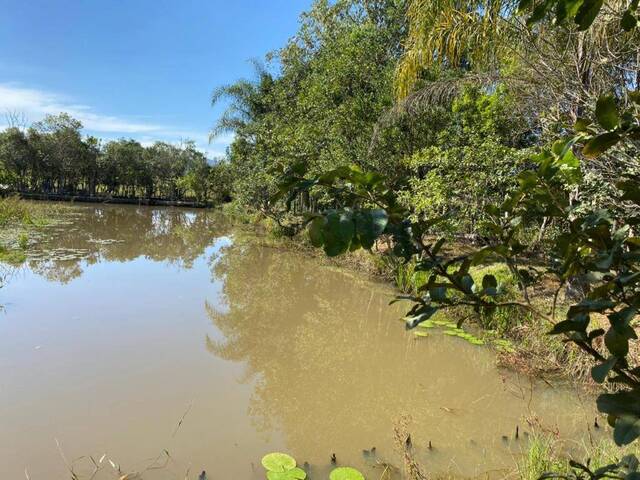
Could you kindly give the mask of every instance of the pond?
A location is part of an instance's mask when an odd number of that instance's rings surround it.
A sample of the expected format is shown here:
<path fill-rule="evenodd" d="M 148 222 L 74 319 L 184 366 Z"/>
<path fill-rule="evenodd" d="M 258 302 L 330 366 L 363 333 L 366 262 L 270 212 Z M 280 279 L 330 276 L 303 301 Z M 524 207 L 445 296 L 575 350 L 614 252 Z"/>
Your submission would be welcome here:
<path fill-rule="evenodd" d="M 4 310 L 0 315 L 0 479 L 36 479 L 69 478 L 68 465 L 82 478 L 89 478 L 93 471 L 91 457 L 103 468 L 94 478 L 115 478 L 112 463 L 126 471 L 147 469 L 143 478 L 194 478 L 205 469 L 212 479 L 264 479 L 259 459 L 270 450 L 288 451 L 324 479 L 334 452 L 339 463 L 359 467 L 371 478 L 381 478 L 377 461 L 400 464 L 393 438 L 393 427 L 403 415 L 411 415 L 409 426 L 417 459 L 430 471 L 465 476 L 502 476 L 512 470 L 534 424 L 580 442 L 596 416 L 593 401 L 563 387 L 538 383 L 497 368 L 493 351 L 432 330 L 425 339 L 403 329 L 401 306 L 389 306 L 393 288 L 288 251 L 267 247 L 231 227 L 215 212 L 127 206 L 67 206 L 64 222 L 47 227 L 30 249 L 27 264 L 11 274 L 0 294 Z M 520 440 L 513 437 L 519 425 Z"/>

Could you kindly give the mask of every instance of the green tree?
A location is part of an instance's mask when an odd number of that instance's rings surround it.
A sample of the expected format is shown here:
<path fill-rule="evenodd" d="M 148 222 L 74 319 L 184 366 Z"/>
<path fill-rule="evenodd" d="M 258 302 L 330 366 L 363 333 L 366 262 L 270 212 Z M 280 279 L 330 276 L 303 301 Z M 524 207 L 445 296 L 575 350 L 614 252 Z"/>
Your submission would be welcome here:
<path fill-rule="evenodd" d="M 606 154 L 623 160 L 622 154 L 637 156 L 640 137 L 640 91 L 623 91 L 599 97 L 591 115 L 576 122 L 573 135 L 565 135 L 530 158 L 531 165 L 517 176 L 517 186 L 502 201 L 486 205 L 486 246 L 453 258 L 444 252 L 445 239 L 434 240 L 435 227 L 444 220 L 440 215 L 419 215 L 400 202 L 383 174 L 363 171 L 356 166 L 336 168 L 314 177 L 301 177 L 302 168 L 292 169 L 282 185 L 282 193 L 322 188 L 337 206 L 308 218 L 310 241 L 331 256 L 362 248 L 369 248 L 383 235 L 393 247 L 392 255 L 416 263 L 416 269 L 425 273 L 425 281 L 418 289 L 417 294 L 398 297 L 413 304 L 407 315 L 407 328 L 414 328 L 439 311 L 471 307 L 475 313 L 489 314 L 497 308 L 513 308 L 549 324 L 550 334 L 563 336 L 593 359 L 592 378 L 601 384 L 608 379 L 618 386 L 618 391 L 598 396 L 598 407 L 614 428 L 614 439 L 618 445 L 626 445 L 640 437 L 640 369 L 629 356 L 630 342 L 637 340 L 634 323 L 640 304 L 640 241 L 636 235 L 640 202 L 640 179 L 637 174 L 617 179 L 615 196 L 609 200 L 628 204 L 628 209 L 593 209 L 576 196 L 586 165 Z M 547 312 L 532 300 L 533 286 L 541 281 L 542 272 L 522 264 L 531 254 L 535 243 L 527 232 L 543 225 L 549 219 L 556 221 L 559 229 L 546 253 L 546 274 L 555 276 L 557 288 L 551 311 Z M 576 22 L 580 31 L 589 28 L 598 15 L 603 3 L 560 1 L 535 5 L 530 24 L 541 22 L 552 5 L 558 24 L 568 19 Z M 483 263 L 487 259 L 504 262 L 518 283 L 520 293 L 518 299 L 504 298 L 505 289 L 491 273 L 478 280 L 470 276 L 470 267 Z M 603 478 L 609 476 L 635 478 L 638 474 L 638 460 L 627 456 L 619 463 L 594 472 L 574 462 L 576 478 Z M 557 294 L 574 278 L 580 278 L 585 286 L 585 295 L 571 305 L 563 320 L 556 307 Z M 636 28 L 637 1 L 621 11 L 618 20 L 623 30 Z M 603 328 L 591 325 L 593 315 L 605 315 L 609 323 Z"/>

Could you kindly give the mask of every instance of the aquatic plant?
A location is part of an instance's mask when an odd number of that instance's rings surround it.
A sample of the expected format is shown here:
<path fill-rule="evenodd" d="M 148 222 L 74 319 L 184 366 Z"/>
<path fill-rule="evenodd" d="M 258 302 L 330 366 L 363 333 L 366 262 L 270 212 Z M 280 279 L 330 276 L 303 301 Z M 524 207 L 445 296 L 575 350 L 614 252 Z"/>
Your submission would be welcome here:
<path fill-rule="evenodd" d="M 445 329 L 443 333 L 449 336 L 454 336 L 465 340 L 472 345 L 485 345 L 485 341 L 460 328 L 458 328 L 456 324 L 450 321 L 429 319 L 419 324 L 419 329 L 414 332 L 414 335 L 420 337 L 426 337 L 430 335 L 426 332 L 422 331 L 422 329 L 433 329 L 439 327 L 441 327 Z"/>
<path fill-rule="evenodd" d="M 444 334 L 449 336 L 453 336 L 464 339 L 469 343 L 473 345 L 484 345 L 485 343 L 483 340 L 477 337 L 472 334 L 467 332 L 462 329 L 458 328 L 453 329 L 445 330 Z"/>
<path fill-rule="evenodd" d="M 263 457 L 261 462 L 263 466 L 267 471 L 266 475 L 268 480 L 304 480 L 306 477 L 306 472 L 298 467 L 295 459 L 288 454 L 277 452 L 267 454 Z"/>
<path fill-rule="evenodd" d="M 366 480 L 360 471 L 350 467 L 339 467 L 330 472 L 329 480 Z"/>
<path fill-rule="evenodd" d="M 495 348 L 499 351 L 506 353 L 513 353 L 517 350 L 516 349 L 512 342 L 506 339 L 502 339 L 498 338 L 493 340 L 493 344 Z"/>
<path fill-rule="evenodd" d="M 263 466 L 267 471 L 266 476 L 268 480 L 302 480 L 306 479 L 306 472 L 302 469 L 298 467 L 295 459 L 286 453 L 275 452 L 267 454 L 263 457 L 261 462 Z M 357 469 L 350 467 L 337 467 L 330 473 L 329 480 L 365 480 L 364 476 Z"/>

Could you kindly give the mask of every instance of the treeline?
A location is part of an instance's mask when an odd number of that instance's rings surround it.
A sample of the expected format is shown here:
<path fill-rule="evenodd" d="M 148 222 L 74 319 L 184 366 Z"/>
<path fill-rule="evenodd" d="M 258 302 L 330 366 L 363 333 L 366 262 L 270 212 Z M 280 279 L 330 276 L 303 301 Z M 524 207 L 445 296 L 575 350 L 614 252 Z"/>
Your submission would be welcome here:
<path fill-rule="evenodd" d="M 441 229 L 460 234 L 482 236 L 486 205 L 499 203 L 516 185 L 517 173 L 529 167 L 537 148 L 560 135 L 569 134 L 577 118 L 593 116 L 594 103 L 600 94 L 638 88 L 639 37 L 637 31 L 617 34 L 620 18 L 613 3 L 588 32 L 572 27 L 555 28 L 551 14 L 530 28 L 511 1 L 435 2 L 425 0 L 317 0 L 301 18 L 300 28 L 288 43 L 268 56 L 267 67 L 257 67 L 255 78 L 220 87 L 212 100 L 228 99 L 231 103 L 212 133 L 233 131 L 236 135 L 229 152 L 233 201 L 243 210 L 261 211 L 280 219 L 285 218 L 286 197 L 277 203 L 272 200 L 285 171 L 300 168 L 312 176 L 340 166 L 355 165 L 366 171 L 375 171 L 390 179 L 398 201 L 407 206 L 418 216 L 448 215 Z M 585 164 L 583 181 L 575 193 L 585 208 L 606 204 L 614 181 L 640 165 L 636 156 L 630 155 L 622 162 L 602 160 Z M 289 199 L 292 212 L 305 213 L 338 206 L 334 199 L 313 189 Z"/>
<path fill-rule="evenodd" d="M 204 154 L 196 148 L 194 143 L 187 141 L 180 145 L 158 142 L 146 147 L 131 139 L 122 139 L 104 142 L 94 137 L 83 137 L 81 122 L 63 113 L 58 115 L 50 115 L 26 129 L 11 126 L 0 133 L 0 181 L 6 189 L 17 192 L 97 196 L 113 196 L 135 198 L 158 198 L 170 200 L 184 200 L 189 199 L 205 202 L 219 203 L 229 200 L 229 182 L 227 165 L 223 162 L 211 164 Z"/>

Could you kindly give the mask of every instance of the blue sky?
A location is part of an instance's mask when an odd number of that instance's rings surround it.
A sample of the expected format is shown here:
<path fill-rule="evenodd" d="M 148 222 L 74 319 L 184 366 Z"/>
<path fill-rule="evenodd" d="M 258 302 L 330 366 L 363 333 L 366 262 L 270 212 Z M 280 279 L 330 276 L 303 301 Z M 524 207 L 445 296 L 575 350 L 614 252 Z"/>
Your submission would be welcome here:
<path fill-rule="evenodd" d="M 208 145 L 207 133 L 222 109 L 210 107 L 209 97 L 214 87 L 252 74 L 251 59 L 262 59 L 266 53 L 283 45 L 297 30 L 299 15 L 311 5 L 311 0 L 172 0 L 73 0 L 0 0 L 0 129 L 7 111 L 16 111 L 25 115 L 29 121 L 39 120 L 47 113 L 68 112 L 85 123 L 85 132 L 105 139 L 131 137 L 147 143 L 157 139 L 174 142 L 190 137 L 212 157 L 223 154 L 230 139 L 227 135 Z"/>

